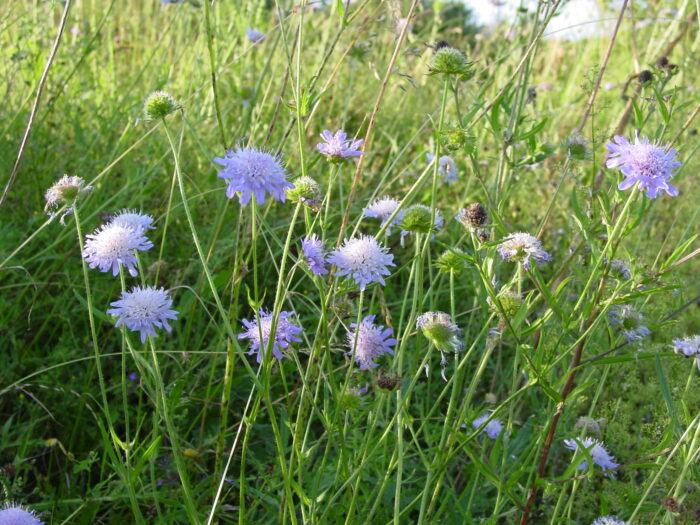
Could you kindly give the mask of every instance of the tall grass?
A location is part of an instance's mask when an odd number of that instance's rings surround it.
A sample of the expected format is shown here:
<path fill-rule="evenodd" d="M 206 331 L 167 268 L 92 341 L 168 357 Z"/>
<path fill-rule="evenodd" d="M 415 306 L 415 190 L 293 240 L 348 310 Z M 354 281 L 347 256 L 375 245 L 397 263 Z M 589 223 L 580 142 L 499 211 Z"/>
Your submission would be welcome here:
<path fill-rule="evenodd" d="M 186 2 L 73 0 L 54 60 L 49 62 L 65 4 L 36 0 L 0 5 L 1 71 L 5 80 L 0 117 L 0 180 L 9 193 L 0 210 L 0 497 L 33 508 L 45 523 L 476 523 L 587 524 L 612 513 L 633 524 L 691 524 L 700 521 L 700 409 L 695 362 L 672 351 L 672 340 L 697 333 L 697 158 L 698 6 L 686 0 L 604 7 L 603 36 L 565 42 L 546 28 L 565 2 L 541 2 L 491 30 L 476 27 L 460 8 L 445 2 L 400 0 L 341 2 Z M 228 198 L 214 158 L 235 147 L 253 147 L 279 155 L 292 181 L 307 175 L 321 186 L 313 200 L 240 204 Z M 640 189 L 618 190 L 622 174 L 605 166 L 606 144 L 614 133 L 673 145 L 682 164 L 672 181 L 681 194 L 650 199 Z M 86 236 L 124 207 L 154 216 L 153 249 L 139 254 L 139 277 L 91 270 L 81 256 Z M 390 277 L 363 290 L 332 268 L 328 275 L 315 275 L 304 259 L 300 241 L 315 232 L 331 251 L 353 236 L 372 235 L 394 255 Z M 111 302 L 136 284 L 168 288 L 180 318 L 145 343 L 106 313 Z M 304 331 L 279 360 L 265 344 L 260 364 L 250 353 L 242 320 L 260 322 L 261 309 L 271 312 L 272 333 L 286 315 Z M 401 227 L 362 216 L 365 207 L 384 195 L 401 202 L 392 219 L 419 203 L 429 208 L 429 224 L 444 216 L 444 227 L 402 235 Z M 393 330 L 395 355 L 384 354 L 366 371 L 354 359 L 360 339 L 346 335 L 368 315 Z M 44 215 L 44 193 L 62 173 L 79 175 L 95 188 L 77 201 L 64 226 Z M 535 234 L 553 260 L 529 266 L 504 260 L 498 248 L 509 233 Z M 331 163 L 315 148 L 325 128 L 364 139 L 364 157 Z M 446 311 L 459 329 L 460 346 L 446 349 L 416 326 L 419 315 Z M 431 75 L 438 40 L 445 40 L 473 62 L 468 75 Z M 610 319 L 625 304 L 642 313 L 651 335 L 631 344 Z M 144 121 L 143 100 L 156 89 L 174 95 L 181 108 L 162 119 Z M 601 440 L 620 466 L 604 472 L 584 447 L 574 454 L 563 441 Z M 479 228 L 467 229 L 453 217 L 474 201 L 483 204 L 489 221 Z M 447 154 L 455 160 L 459 179 L 448 186 L 438 159 Z M 262 29 L 266 40 L 256 44 L 246 38 L 246 28 Z M 652 80 L 640 83 L 640 71 L 650 70 Z M 674 68 L 656 62 L 665 55 Z"/>

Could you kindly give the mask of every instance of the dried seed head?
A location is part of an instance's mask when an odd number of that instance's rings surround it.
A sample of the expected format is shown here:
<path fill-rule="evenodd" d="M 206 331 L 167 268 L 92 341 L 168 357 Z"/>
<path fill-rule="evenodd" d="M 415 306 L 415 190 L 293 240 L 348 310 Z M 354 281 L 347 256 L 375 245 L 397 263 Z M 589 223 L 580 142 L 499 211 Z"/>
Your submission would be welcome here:
<path fill-rule="evenodd" d="M 457 218 L 464 226 L 466 228 L 470 230 L 475 230 L 484 226 L 488 220 L 488 215 L 483 205 L 477 202 L 470 204 L 467 208 L 461 209 Z"/>
<path fill-rule="evenodd" d="M 639 73 L 638 78 L 639 83 L 643 85 L 648 83 L 653 79 L 653 75 L 651 71 L 647 70 L 644 70 Z"/>

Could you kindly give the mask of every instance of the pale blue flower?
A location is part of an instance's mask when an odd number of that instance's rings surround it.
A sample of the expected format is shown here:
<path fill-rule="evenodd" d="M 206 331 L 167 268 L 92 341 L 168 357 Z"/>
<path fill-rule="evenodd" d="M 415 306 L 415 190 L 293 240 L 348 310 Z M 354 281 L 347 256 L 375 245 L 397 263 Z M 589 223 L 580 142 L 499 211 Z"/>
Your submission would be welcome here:
<path fill-rule="evenodd" d="M 226 194 L 228 198 L 233 198 L 238 191 L 239 197 L 239 203 L 245 207 L 254 195 L 258 204 L 264 204 L 267 192 L 278 201 L 285 202 L 285 188 L 294 188 L 293 184 L 286 180 L 287 173 L 278 159 L 270 153 L 250 148 L 239 148 L 227 151 L 226 156 L 222 158 L 216 157 L 213 161 L 225 167 L 217 174 L 221 178 L 226 179 L 228 183 Z"/>
<path fill-rule="evenodd" d="M 153 217 L 135 210 L 123 209 L 112 218 L 109 222 L 111 224 L 120 224 L 131 228 L 135 230 L 140 230 L 144 232 L 149 229 L 155 229 L 152 225 L 154 221 Z"/>
<path fill-rule="evenodd" d="M 39 520 L 34 512 L 18 505 L 13 504 L 4 506 L 0 511 L 0 525 L 43 525 L 43 522 Z"/>
<path fill-rule="evenodd" d="M 600 517 L 593 522 L 592 525 L 629 525 L 629 523 L 615 516 L 610 515 L 608 516 Z"/>
<path fill-rule="evenodd" d="M 637 311 L 630 305 L 614 305 L 608 314 L 611 326 L 617 328 L 630 344 L 638 341 L 651 334 L 651 332 L 646 326 L 642 325 L 643 319 L 643 315 Z"/>
<path fill-rule="evenodd" d="M 144 251 L 149 249 L 154 245 L 145 236 L 142 230 L 135 230 L 128 226 L 110 223 L 102 226 L 93 233 L 86 235 L 85 248 L 82 254 L 91 268 L 98 267 L 100 271 L 106 272 L 111 269 L 114 276 L 118 275 L 120 264 L 124 266 L 132 276 L 138 275 L 137 267 L 136 250 Z"/>
<path fill-rule="evenodd" d="M 590 437 L 585 437 L 579 440 L 569 439 L 564 440 L 565 447 L 574 451 L 579 451 L 581 446 L 587 451 L 594 463 L 601 467 L 603 471 L 616 468 L 620 465 L 614 461 L 614 457 L 608 452 L 603 442 Z M 583 470 L 588 465 L 587 461 L 583 461 L 578 468 Z"/>
<path fill-rule="evenodd" d="M 330 264 L 334 264 L 338 267 L 337 276 L 350 276 L 359 286 L 362 291 L 368 285 L 376 281 L 385 286 L 384 276 L 391 274 L 387 266 L 395 266 L 392 255 L 388 253 L 388 248 L 383 246 L 373 237 L 365 235 L 347 240 L 336 250 L 332 251 L 327 260 Z"/>
<path fill-rule="evenodd" d="M 672 346 L 675 353 L 684 355 L 686 357 L 691 357 L 695 356 L 698 368 L 700 369 L 700 335 L 690 337 L 686 337 L 681 339 L 674 339 Z"/>
<path fill-rule="evenodd" d="M 261 308 L 259 311 L 259 325 L 257 317 L 250 321 L 243 319 L 242 322 L 246 329 L 245 332 L 238 334 L 239 339 L 249 338 L 250 346 L 249 354 L 257 353 L 256 359 L 258 363 L 262 362 L 263 351 L 267 346 L 272 329 L 272 324 L 273 318 L 272 313 Z M 273 355 L 278 359 L 284 358 L 282 351 L 287 349 L 291 342 L 302 342 L 296 336 L 302 332 L 302 328 L 291 323 L 288 319 L 294 312 L 281 311 L 279 315 L 275 331 L 272 349 Z"/>
<path fill-rule="evenodd" d="M 486 425 L 481 431 L 482 433 L 486 433 L 491 439 L 495 439 L 499 436 L 503 429 L 503 423 L 499 419 L 495 418 L 486 424 Z M 491 414 L 487 412 L 474 420 L 471 425 L 476 429 L 480 427 L 490 416 Z"/>
<path fill-rule="evenodd" d="M 381 226 L 384 226 L 390 217 L 396 210 L 400 204 L 399 200 L 387 197 L 377 199 L 364 210 L 364 217 L 375 218 L 381 218 Z M 387 235 L 391 235 L 391 228 L 401 222 L 405 213 L 405 210 L 400 210 L 396 215 L 389 225 L 386 230 Z"/>
<path fill-rule="evenodd" d="M 248 37 L 249 41 L 255 44 L 263 42 L 266 38 L 264 33 L 258 29 L 252 28 L 247 28 L 245 32 L 247 37 Z"/>
<path fill-rule="evenodd" d="M 453 158 L 447 155 L 439 157 L 438 164 L 438 172 L 443 174 L 445 176 L 443 182 L 449 185 L 458 180 L 459 180 L 459 172 Z M 430 153 L 426 153 L 427 162 L 431 163 L 436 156 Z"/>
<path fill-rule="evenodd" d="M 348 158 L 360 156 L 365 153 L 359 149 L 365 141 L 362 139 L 347 139 L 347 135 L 343 130 L 338 130 L 334 135 L 328 130 L 324 130 L 320 135 L 325 142 L 317 143 L 317 149 L 331 161 L 341 161 Z"/>
<path fill-rule="evenodd" d="M 665 191 L 671 196 L 678 196 L 679 190 L 667 182 L 674 174 L 674 169 L 683 164 L 674 160 L 677 152 L 675 149 L 663 148 L 649 142 L 648 138 L 640 139 L 639 134 L 635 138 L 635 142 L 632 144 L 617 134 L 612 141 L 606 144 L 606 148 L 610 151 L 607 158 L 606 167 L 611 168 L 618 168 L 625 178 L 617 187 L 621 190 L 627 190 L 637 183 L 640 189 L 646 189 L 646 195 L 650 198 L 656 198 L 660 192 Z"/>
<path fill-rule="evenodd" d="M 306 261 L 311 271 L 316 275 L 321 275 L 328 274 L 325 258 L 325 248 L 322 242 L 315 233 L 302 241 L 302 250 Z"/>
<path fill-rule="evenodd" d="M 348 346 L 351 350 L 355 347 L 354 357 L 360 369 L 365 370 L 379 366 L 373 360 L 386 353 L 394 355 L 392 348 L 398 342 L 392 336 L 394 331 L 390 328 L 385 328 L 374 324 L 375 315 L 369 315 L 362 320 L 358 329 L 356 323 L 351 324 L 346 336 Z"/>
<path fill-rule="evenodd" d="M 527 233 L 519 232 L 510 234 L 503 240 L 497 249 L 503 260 L 508 261 L 514 261 L 522 263 L 525 269 L 530 269 L 532 259 L 539 264 L 553 260 L 551 255 L 542 249 L 542 244 L 537 238 Z"/>
<path fill-rule="evenodd" d="M 120 300 L 110 303 L 114 308 L 107 310 L 107 313 L 118 317 L 115 327 L 125 325 L 129 330 L 140 333 L 141 342 L 145 343 L 147 336 L 156 337 L 155 328 L 165 328 L 169 333 L 171 329 L 168 320 L 177 320 L 178 312 L 172 310 L 172 300 L 167 291 L 161 288 L 135 286 L 129 292 L 122 292 Z"/>

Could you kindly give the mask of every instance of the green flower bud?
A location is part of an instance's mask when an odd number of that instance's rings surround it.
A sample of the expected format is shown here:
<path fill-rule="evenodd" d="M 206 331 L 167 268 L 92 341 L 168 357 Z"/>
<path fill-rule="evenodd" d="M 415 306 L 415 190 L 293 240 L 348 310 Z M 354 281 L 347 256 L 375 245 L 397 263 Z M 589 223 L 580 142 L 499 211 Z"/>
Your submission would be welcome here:
<path fill-rule="evenodd" d="M 310 177 L 306 176 L 302 176 L 292 181 L 295 187 L 286 190 L 286 196 L 290 201 L 295 203 L 299 202 L 318 201 L 320 198 L 320 189 L 318 183 Z"/>
<path fill-rule="evenodd" d="M 452 272 L 456 275 L 460 274 L 467 264 L 464 258 L 466 254 L 461 250 L 457 248 L 450 248 L 441 254 L 436 261 L 435 265 L 439 268 L 439 273 L 448 273 Z"/>
<path fill-rule="evenodd" d="M 432 211 L 430 207 L 419 204 L 410 207 L 406 210 L 401 223 L 401 228 L 409 232 L 424 233 L 429 233 L 435 230 L 439 230 L 443 224 L 443 220 L 438 210 L 435 211 L 435 225 L 433 222 Z"/>
<path fill-rule="evenodd" d="M 156 120 L 164 118 L 169 114 L 180 108 L 175 99 L 165 91 L 156 91 L 148 96 L 144 104 L 144 113 L 147 120 Z"/>
<path fill-rule="evenodd" d="M 578 134 L 573 134 L 565 139 L 563 145 L 569 157 L 578 160 L 588 160 L 591 155 L 590 147 L 588 141 L 582 136 Z"/>
<path fill-rule="evenodd" d="M 442 132 L 442 139 L 445 149 L 450 152 L 461 151 L 465 151 L 468 153 L 474 153 L 475 144 L 474 137 L 465 130 L 461 128 L 453 128 Z"/>
<path fill-rule="evenodd" d="M 429 75 L 435 75 L 442 74 L 452 76 L 458 76 L 467 79 L 473 77 L 472 63 L 468 61 L 465 55 L 460 51 L 451 47 L 443 47 L 436 52 L 429 68 Z"/>
<path fill-rule="evenodd" d="M 418 317 L 416 324 L 417 328 L 421 330 L 426 338 L 432 343 L 441 351 L 448 351 L 459 352 L 463 347 L 463 343 L 459 340 L 460 330 L 452 320 L 451 316 L 443 312 L 428 312 Z"/>
<path fill-rule="evenodd" d="M 487 300 L 490 306 L 492 311 L 500 317 L 504 315 L 508 318 L 511 318 L 516 315 L 523 303 L 521 296 L 515 292 L 509 290 L 505 290 L 498 293 L 498 298 L 501 308 L 489 297 Z"/>

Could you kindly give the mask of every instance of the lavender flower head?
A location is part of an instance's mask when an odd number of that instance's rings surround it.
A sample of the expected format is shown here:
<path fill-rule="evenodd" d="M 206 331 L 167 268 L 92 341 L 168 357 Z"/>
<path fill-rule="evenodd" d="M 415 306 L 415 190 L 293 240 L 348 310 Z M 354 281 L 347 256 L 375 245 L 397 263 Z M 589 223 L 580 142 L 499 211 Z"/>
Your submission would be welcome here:
<path fill-rule="evenodd" d="M 302 241 L 302 250 L 306 261 L 313 274 L 318 275 L 322 275 L 330 273 L 326 270 L 325 252 L 325 248 L 322 242 L 315 233 Z"/>
<path fill-rule="evenodd" d="M 551 255 L 542 249 L 542 244 L 537 238 L 527 233 L 520 232 L 508 235 L 501 243 L 497 249 L 503 260 L 521 262 L 525 269 L 529 269 L 531 264 L 531 259 L 540 264 L 553 260 Z"/>
<path fill-rule="evenodd" d="M 389 266 L 395 266 L 392 255 L 388 253 L 388 249 L 380 244 L 374 237 L 363 235 L 345 241 L 338 249 L 331 252 L 327 260 L 331 264 L 335 264 L 339 270 L 335 273 L 339 276 L 350 276 L 360 287 L 363 292 L 367 285 L 376 282 L 385 285 L 383 276 L 390 275 Z"/>
<path fill-rule="evenodd" d="M 459 172 L 453 158 L 447 155 L 439 157 L 438 164 L 438 172 L 445 175 L 443 182 L 449 185 L 458 180 L 459 180 Z M 426 156 L 428 163 L 432 162 L 435 157 L 435 155 L 426 152 Z"/>
<path fill-rule="evenodd" d="M 171 329 L 168 320 L 177 320 L 178 312 L 172 310 L 172 300 L 167 291 L 161 288 L 135 286 L 129 292 L 122 292 L 120 300 L 110 303 L 114 308 L 107 310 L 107 313 L 118 317 L 115 327 L 125 325 L 129 330 L 140 333 L 141 342 L 145 343 L 147 336 L 158 337 L 154 328 L 165 328 L 169 333 Z"/>
<path fill-rule="evenodd" d="M 264 204 L 267 192 L 278 201 L 285 202 L 285 188 L 294 188 L 294 185 L 286 180 L 287 173 L 278 159 L 270 153 L 250 148 L 237 148 L 233 150 L 229 150 L 223 158 L 217 157 L 213 160 L 224 167 L 217 175 L 221 178 L 226 179 L 228 183 L 226 194 L 228 198 L 232 198 L 239 192 L 239 201 L 242 206 L 246 206 L 254 195 L 258 204 Z"/>
<path fill-rule="evenodd" d="M 149 249 L 154 245 L 145 236 L 142 230 L 135 230 L 127 225 L 110 223 L 102 226 L 93 233 L 86 235 L 85 247 L 82 255 L 89 264 L 90 268 L 98 267 L 101 272 L 106 272 L 111 269 L 114 276 L 118 275 L 120 264 L 124 266 L 132 276 L 138 275 L 137 269 L 136 250 L 144 251 Z"/>
<path fill-rule="evenodd" d="M 11 505 L 8 504 L 0 510 L 0 525 L 44 525 L 44 523 L 38 519 L 35 513 L 21 506 L 13 504 Z"/>
<path fill-rule="evenodd" d="M 396 210 L 400 203 L 398 200 L 387 197 L 377 199 L 364 210 L 364 217 L 375 218 L 382 218 L 381 226 L 385 225 L 391 216 Z M 401 222 L 405 213 L 405 210 L 401 210 L 396 215 L 389 225 L 386 230 L 387 235 L 391 235 L 391 228 Z"/>
<path fill-rule="evenodd" d="M 261 43 L 266 39 L 265 34 L 261 31 L 257 29 L 253 28 L 247 28 L 245 32 L 250 42 L 254 44 Z"/>
<path fill-rule="evenodd" d="M 699 369 L 700 369 L 700 335 L 690 337 L 686 337 L 681 339 L 674 339 L 672 346 L 673 350 L 677 353 L 689 357 L 696 356 L 696 362 Z"/>
<path fill-rule="evenodd" d="M 259 311 L 259 324 L 257 317 L 250 321 L 243 319 L 242 321 L 246 329 L 245 332 L 238 334 L 239 339 L 249 339 L 250 347 L 249 355 L 257 352 L 256 361 L 261 364 L 263 353 L 268 343 L 272 328 L 273 317 L 272 313 L 261 308 Z M 302 328 L 291 323 L 288 319 L 295 312 L 282 311 L 279 315 L 275 331 L 272 349 L 273 355 L 278 359 L 284 358 L 282 351 L 287 349 L 291 342 L 302 342 L 296 336 L 302 332 Z"/>
<path fill-rule="evenodd" d="M 629 525 L 629 523 L 615 516 L 609 515 L 611 516 L 607 516 L 601 517 L 595 520 L 591 525 Z"/>
<path fill-rule="evenodd" d="M 46 203 L 45 210 L 52 219 L 56 217 L 58 208 L 59 210 L 64 204 L 66 207 L 60 218 L 60 223 L 63 224 L 65 216 L 73 213 L 75 202 L 82 193 L 91 191 L 94 187 L 85 185 L 85 181 L 81 177 L 75 176 L 64 175 L 46 191 L 45 196 Z"/>
<path fill-rule="evenodd" d="M 365 153 L 359 149 L 365 141 L 362 139 L 347 139 L 347 134 L 341 130 L 336 131 L 334 135 L 328 130 L 324 130 L 320 135 L 324 142 L 318 143 L 317 148 L 321 154 L 327 157 L 330 162 L 342 162 L 345 158 L 358 157 Z"/>
<path fill-rule="evenodd" d="M 678 196 L 679 190 L 667 182 L 674 175 L 673 170 L 683 164 L 674 160 L 677 150 L 664 148 L 650 142 L 648 138 L 640 139 L 638 134 L 633 144 L 618 135 L 605 145 L 609 152 L 606 164 L 608 168 L 618 168 L 625 177 L 618 187 L 621 191 L 628 189 L 638 182 L 640 189 L 646 189 L 646 195 L 650 198 L 656 198 L 660 192 L 665 191 L 671 196 Z"/>
<path fill-rule="evenodd" d="M 440 311 L 435 312 L 427 312 L 421 315 L 417 318 L 416 325 L 417 329 L 421 330 L 426 338 L 434 344 L 441 352 L 448 351 L 459 352 L 463 348 L 463 344 L 459 339 L 461 333 L 457 325 L 452 321 L 452 317 L 448 314 Z"/>
<path fill-rule="evenodd" d="M 594 463 L 601 467 L 603 471 L 616 468 L 620 465 L 614 461 L 614 457 L 608 452 L 603 442 L 590 437 L 585 437 L 579 440 L 569 439 L 564 440 L 565 447 L 574 451 L 579 451 L 581 446 L 586 449 Z M 587 461 L 583 461 L 579 466 L 579 470 L 583 469 L 587 467 Z"/>
<path fill-rule="evenodd" d="M 355 360 L 361 369 L 365 370 L 379 366 L 372 361 L 385 353 L 394 355 L 392 348 L 398 342 L 392 336 L 394 331 L 390 328 L 385 328 L 374 324 L 375 315 L 369 315 L 362 320 L 358 329 L 356 322 L 351 324 L 346 336 L 348 346 L 351 350 L 355 347 Z"/>
<path fill-rule="evenodd" d="M 135 210 L 123 209 L 109 221 L 110 224 L 118 224 L 129 227 L 136 231 L 140 231 L 144 232 L 149 229 L 156 229 L 152 225 L 154 221 L 153 217 Z"/>
<path fill-rule="evenodd" d="M 503 423 L 499 420 L 494 418 L 483 428 L 481 432 L 483 433 L 485 432 L 491 439 L 495 439 L 499 436 L 503 429 Z M 477 418 L 472 422 L 472 426 L 476 429 L 480 427 L 490 416 L 488 412 Z"/>
<path fill-rule="evenodd" d="M 630 305 L 615 305 L 608 314 L 610 325 L 619 329 L 621 334 L 626 338 L 629 343 L 634 343 L 651 334 L 651 332 L 647 327 L 642 325 L 643 319 L 643 315 L 637 311 Z"/>

